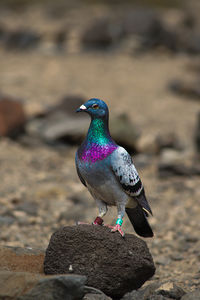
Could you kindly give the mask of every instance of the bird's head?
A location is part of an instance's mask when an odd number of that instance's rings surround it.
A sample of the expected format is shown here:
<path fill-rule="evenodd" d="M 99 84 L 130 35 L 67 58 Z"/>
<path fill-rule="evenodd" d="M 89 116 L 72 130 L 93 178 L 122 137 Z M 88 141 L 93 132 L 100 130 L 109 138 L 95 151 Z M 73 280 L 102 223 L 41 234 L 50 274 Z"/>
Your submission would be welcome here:
<path fill-rule="evenodd" d="M 77 112 L 87 112 L 92 118 L 92 119 L 96 118 L 100 118 L 105 119 L 103 118 L 108 118 L 108 108 L 105 102 L 101 100 L 96 98 L 92 98 L 79 107 L 76 111 Z"/>

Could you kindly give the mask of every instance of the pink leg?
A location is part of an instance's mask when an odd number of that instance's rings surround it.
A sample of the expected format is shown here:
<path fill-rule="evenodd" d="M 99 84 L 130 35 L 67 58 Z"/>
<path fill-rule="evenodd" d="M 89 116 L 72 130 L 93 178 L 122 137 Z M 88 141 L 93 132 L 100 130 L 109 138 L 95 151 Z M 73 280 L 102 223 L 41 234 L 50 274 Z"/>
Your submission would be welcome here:
<path fill-rule="evenodd" d="M 118 231 L 121 235 L 123 238 L 125 236 L 124 232 L 122 230 L 121 226 L 118 224 L 117 224 L 112 228 L 111 232 L 115 232 Z"/>

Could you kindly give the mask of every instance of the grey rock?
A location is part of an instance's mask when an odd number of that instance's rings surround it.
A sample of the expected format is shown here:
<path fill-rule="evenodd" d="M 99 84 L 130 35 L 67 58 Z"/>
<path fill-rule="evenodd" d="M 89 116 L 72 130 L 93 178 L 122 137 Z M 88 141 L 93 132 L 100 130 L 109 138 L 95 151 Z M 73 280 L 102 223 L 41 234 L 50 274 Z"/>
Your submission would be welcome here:
<path fill-rule="evenodd" d="M 137 142 L 139 135 L 140 135 L 139 130 L 136 125 L 132 122 L 127 114 L 121 114 L 117 116 L 114 116 L 116 117 L 110 119 L 110 132 L 112 137 L 117 143 L 118 144 L 122 146 L 130 153 L 134 153 L 134 154 L 138 152 L 137 146 Z"/>
<path fill-rule="evenodd" d="M 158 283 L 152 283 L 154 284 L 149 284 L 149 285 L 136 291 L 133 291 L 124 295 L 123 300 L 142 300 L 151 299 L 149 298 L 155 296 L 155 292 L 154 294 L 156 288 L 160 286 L 159 285 Z"/>
<path fill-rule="evenodd" d="M 46 252 L 44 264 L 44 270 L 46 274 L 63 274 L 72 271 L 76 274 L 84 275 L 88 276 L 87 285 L 102 290 L 106 295 L 114 297 L 121 297 L 127 292 L 141 287 L 144 282 L 154 275 L 155 267 L 152 258 L 145 242 L 134 235 L 127 234 L 124 239 L 118 234 L 111 233 L 109 228 L 100 226 L 78 225 L 80 226 L 65 227 L 54 233 L 51 238 Z"/>
<path fill-rule="evenodd" d="M 163 283 L 163 284 L 158 282 L 149 285 L 136 291 L 132 291 L 131 293 L 127 293 L 123 298 L 123 300 L 151 300 L 157 300 L 172 299 L 176 299 L 178 300 L 183 298 L 181 298 L 185 293 L 185 291 L 183 290 L 175 284 L 171 282 Z"/>
<path fill-rule="evenodd" d="M 0 223 L 1 227 L 3 225 L 9 225 L 13 224 L 16 220 L 15 218 L 11 216 L 8 216 L 4 215 L 6 216 L 0 216 Z"/>
<path fill-rule="evenodd" d="M 194 100 L 199 101 L 200 99 L 200 88 L 199 81 L 193 82 L 186 82 L 179 80 L 174 80 L 169 83 L 169 89 L 173 92 L 177 94 L 185 97 L 185 99 L 190 100 Z"/>
<path fill-rule="evenodd" d="M 87 286 L 85 286 L 85 290 L 84 288 L 85 294 L 83 300 L 111 300 L 111 298 L 106 295 L 101 291 L 97 289 Z"/>
<path fill-rule="evenodd" d="M 159 163 L 158 168 L 158 173 L 160 177 L 164 177 L 179 176 L 187 176 L 185 177 L 194 176 L 199 176 L 200 174 L 200 166 L 198 165 L 187 166 L 183 164 L 163 163 Z"/>
<path fill-rule="evenodd" d="M 175 283 L 171 282 L 167 282 L 159 286 L 155 291 L 156 294 L 161 295 L 165 297 L 166 297 L 179 300 L 185 293 L 185 292 L 182 288 L 178 287 Z"/>
<path fill-rule="evenodd" d="M 84 286 L 86 281 L 86 277 L 84 276 L 72 275 L 59 275 L 61 276 L 56 276 L 45 278 L 40 279 L 40 280 L 29 292 L 22 296 L 18 297 L 18 300 L 33 300 L 37 299 L 50 300 L 65 300 L 82 299 L 84 294 Z"/>
<path fill-rule="evenodd" d="M 181 299 L 182 300 L 200 300 L 200 289 L 198 289 L 192 292 L 190 292 L 184 295 Z"/>
<path fill-rule="evenodd" d="M 157 22 L 159 17 L 155 10 L 147 8 L 134 8 L 126 14 L 124 19 L 123 26 L 123 30 L 125 35 L 140 35 L 144 36 L 145 35 L 149 32 L 149 28 L 153 27 L 156 21 Z"/>
<path fill-rule="evenodd" d="M 105 17 L 96 20 L 86 28 L 82 35 L 81 40 L 83 46 L 87 48 L 91 48 L 97 50 L 99 49 L 102 50 L 106 49 L 110 46 L 114 44 L 119 41 L 122 36 L 122 27 L 118 22 L 114 22 Z"/>
<path fill-rule="evenodd" d="M 25 212 L 29 215 L 34 216 L 36 216 L 37 215 L 38 207 L 36 203 L 34 202 L 23 202 L 25 203 L 21 203 L 15 207 L 15 210 L 17 210 Z"/>

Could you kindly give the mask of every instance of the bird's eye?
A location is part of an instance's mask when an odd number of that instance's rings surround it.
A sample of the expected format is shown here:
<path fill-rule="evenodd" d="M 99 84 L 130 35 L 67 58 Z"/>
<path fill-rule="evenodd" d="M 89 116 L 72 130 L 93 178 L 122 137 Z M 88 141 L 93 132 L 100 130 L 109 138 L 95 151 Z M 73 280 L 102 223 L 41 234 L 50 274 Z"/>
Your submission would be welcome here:
<path fill-rule="evenodd" d="M 93 109 L 98 109 L 99 108 L 98 104 L 94 103 L 92 106 Z"/>

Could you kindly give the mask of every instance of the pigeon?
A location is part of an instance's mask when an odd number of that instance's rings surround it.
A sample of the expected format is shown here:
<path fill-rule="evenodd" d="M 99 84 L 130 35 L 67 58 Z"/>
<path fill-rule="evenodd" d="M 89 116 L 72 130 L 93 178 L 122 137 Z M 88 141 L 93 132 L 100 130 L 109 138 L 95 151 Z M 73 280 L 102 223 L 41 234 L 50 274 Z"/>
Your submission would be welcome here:
<path fill-rule="evenodd" d="M 104 225 L 103 218 L 107 212 L 108 206 L 117 206 L 118 217 L 115 226 L 110 226 L 112 232 L 119 232 L 123 238 L 124 234 L 122 228 L 123 218 L 126 213 L 136 233 L 143 237 L 153 237 L 153 232 L 148 222 L 147 218 L 152 212 L 146 198 L 143 185 L 129 153 L 122 147 L 116 144 L 110 135 L 108 122 L 109 118 L 109 111 L 106 103 L 102 100 L 96 98 L 92 98 L 78 108 L 75 112 L 85 112 L 91 116 L 91 122 L 86 137 L 76 152 L 75 160 L 77 173 L 82 183 L 88 190 L 96 202 L 99 212 L 93 223 L 95 225 Z"/>

